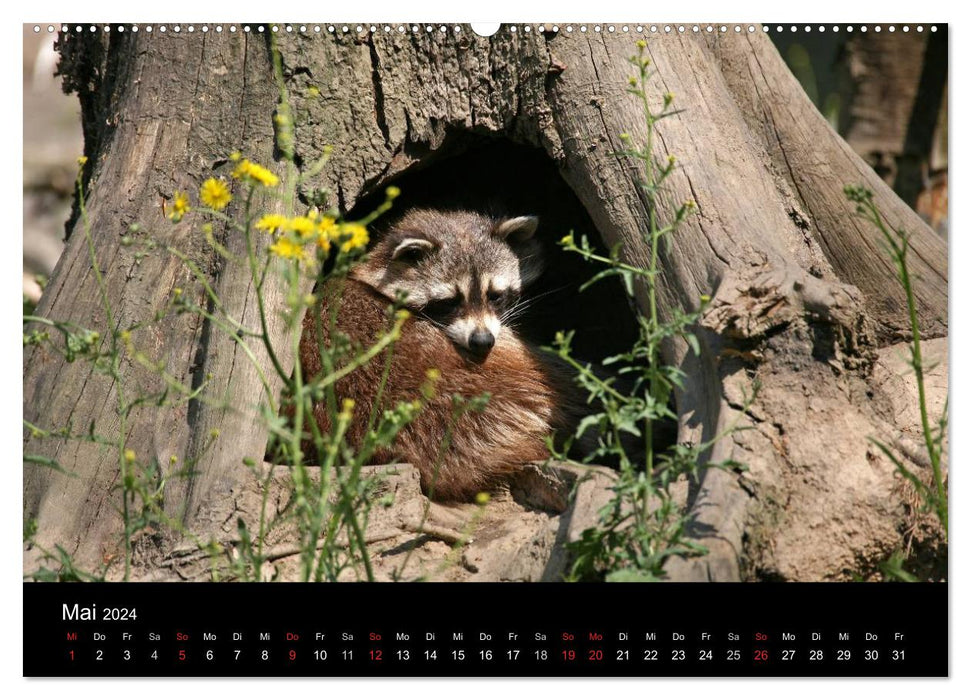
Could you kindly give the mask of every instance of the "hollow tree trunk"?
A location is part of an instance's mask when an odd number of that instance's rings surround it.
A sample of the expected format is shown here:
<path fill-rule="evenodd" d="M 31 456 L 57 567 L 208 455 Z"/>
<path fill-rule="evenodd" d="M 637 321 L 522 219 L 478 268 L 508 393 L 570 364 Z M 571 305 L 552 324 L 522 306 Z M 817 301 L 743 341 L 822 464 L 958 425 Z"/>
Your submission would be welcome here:
<path fill-rule="evenodd" d="M 671 202 L 693 199 L 699 205 L 662 257 L 661 306 L 695 308 L 701 295 L 714 295 L 698 358 L 678 344 L 667 349 L 666 361 L 682 365 L 690 378 L 677 397 L 682 439 L 708 439 L 733 423 L 753 428 L 716 443 L 711 459 L 734 458 L 750 467 L 743 475 L 709 469 L 691 495 L 692 531 L 711 551 L 703 558 L 670 562 L 672 579 L 725 580 L 762 576 L 811 579 L 837 578 L 869 568 L 891 551 L 908 517 L 891 464 L 867 442 L 871 435 L 899 445 L 908 429 L 895 414 L 884 354 L 908 333 L 906 305 L 876 231 L 857 218 L 841 192 L 844 183 L 866 183 L 890 223 L 914 233 L 912 261 L 922 330 L 931 339 L 947 333 L 947 248 L 835 133 L 815 110 L 762 31 L 742 36 L 674 35 L 648 37 L 657 97 L 672 91 L 682 113 L 659 124 L 659 153 L 676 155 L 682 167 L 667 183 Z M 629 262 L 648 263 L 641 237 L 648 217 L 633 166 L 612 154 L 624 148 L 620 133 L 645 141 L 644 117 L 626 89 L 635 34 L 508 32 L 481 39 L 464 26 L 460 32 L 283 34 L 278 37 L 302 163 L 313 163 L 327 145 L 335 148 L 328 168 L 309 182 L 335 192 L 344 211 L 410 167 L 425 163 L 457 131 L 500 135 L 544 149 L 588 211 L 607 245 L 622 242 Z M 235 316 L 255 328 L 253 291 L 244 270 L 220 266 L 207 247 L 182 238 L 163 218 L 159 200 L 191 188 L 225 155 L 236 149 L 268 163 L 274 155 L 272 120 L 276 99 L 267 41 L 259 34 L 71 35 L 62 39 L 62 70 L 82 100 L 86 122 L 90 230 L 118 325 L 151 316 L 186 280 L 185 270 L 164 255 L 137 259 L 120 241 L 132 222 L 192 252 L 197 263 L 216 274 L 219 294 Z M 235 407 L 260 403 L 261 385 L 232 343 L 204 326 L 185 327 L 179 317 L 152 334 L 134 338 L 167 360 L 168 371 L 189 385 L 207 379 L 223 406 L 191 405 L 188 411 L 142 408 L 131 417 L 126 445 L 164 466 L 193 464 L 192 478 L 169 481 L 165 507 L 192 531 L 217 537 L 243 481 L 253 478 L 241 461 L 262 458 L 267 431 Z M 25 516 L 38 518 L 40 543 L 63 545 L 81 562 L 94 563 L 118 555 L 118 454 L 84 444 L 25 436 L 25 452 L 51 456 L 74 476 L 29 465 L 25 477 Z M 66 364 L 38 349 L 25 353 L 25 418 L 40 426 L 98 426 L 99 432 L 112 433 L 117 387 L 82 363 Z M 82 229 L 77 225 L 37 312 L 93 328 L 105 323 Z M 124 369 L 149 387 L 158 380 L 134 367 Z M 746 410 L 744 397 L 758 380 L 762 391 Z"/>

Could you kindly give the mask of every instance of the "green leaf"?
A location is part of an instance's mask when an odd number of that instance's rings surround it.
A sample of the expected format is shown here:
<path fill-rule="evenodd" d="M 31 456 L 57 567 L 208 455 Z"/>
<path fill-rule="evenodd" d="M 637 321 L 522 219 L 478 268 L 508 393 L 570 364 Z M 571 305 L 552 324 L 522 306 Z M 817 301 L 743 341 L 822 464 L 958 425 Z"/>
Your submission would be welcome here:
<path fill-rule="evenodd" d="M 605 416 L 603 413 L 586 415 L 580 422 L 576 428 L 575 435 L 577 438 L 582 437 L 588 428 L 596 426 L 600 426 Z"/>

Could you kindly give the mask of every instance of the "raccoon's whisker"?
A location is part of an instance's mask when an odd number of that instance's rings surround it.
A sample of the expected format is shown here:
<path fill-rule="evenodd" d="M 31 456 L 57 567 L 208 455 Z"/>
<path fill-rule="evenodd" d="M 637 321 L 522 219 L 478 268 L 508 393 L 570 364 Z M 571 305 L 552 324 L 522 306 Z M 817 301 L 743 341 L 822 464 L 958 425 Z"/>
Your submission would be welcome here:
<path fill-rule="evenodd" d="M 560 292 L 570 287 L 570 285 L 566 284 L 545 291 L 539 294 L 524 297 L 519 303 L 532 303 L 547 296 Z"/>
<path fill-rule="evenodd" d="M 522 304 L 508 310 L 502 314 L 501 318 L 506 320 L 516 318 L 523 315 L 530 308 L 531 304 Z"/>
<path fill-rule="evenodd" d="M 514 314 L 501 318 L 499 322 L 503 325 L 510 326 L 522 320 L 523 314 Z"/>
<path fill-rule="evenodd" d="M 501 315 L 501 320 L 508 321 L 519 317 L 528 311 L 532 304 L 527 302 L 524 302 L 509 309 Z"/>
<path fill-rule="evenodd" d="M 531 308 L 537 301 L 545 297 L 559 292 L 569 287 L 569 285 L 562 285 L 562 286 L 551 289 L 537 295 L 524 298 L 509 309 L 505 311 L 500 320 L 508 320 L 521 315 Z"/>

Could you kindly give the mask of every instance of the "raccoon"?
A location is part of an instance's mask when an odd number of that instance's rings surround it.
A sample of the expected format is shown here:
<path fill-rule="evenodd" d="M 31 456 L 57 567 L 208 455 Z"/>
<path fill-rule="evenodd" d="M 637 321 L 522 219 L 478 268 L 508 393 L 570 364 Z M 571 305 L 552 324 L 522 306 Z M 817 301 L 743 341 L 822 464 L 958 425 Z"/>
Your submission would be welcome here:
<path fill-rule="evenodd" d="M 414 464 L 420 472 L 423 491 L 440 501 L 466 500 L 495 487 L 502 478 L 529 461 L 547 457 L 546 439 L 552 432 L 572 430 L 582 410 L 570 372 L 520 338 L 509 325 L 521 308 L 521 294 L 543 271 L 540 244 L 533 238 L 539 221 L 535 216 L 494 217 L 471 211 L 416 210 L 409 211 L 378 239 L 366 259 L 356 265 L 343 285 L 336 326 L 354 342 L 369 346 L 388 326 L 387 307 L 400 294 L 411 313 L 394 348 L 381 408 L 418 397 L 430 368 L 441 373 L 434 395 L 414 421 L 398 434 L 393 453 L 375 455 L 380 460 L 398 459 Z M 348 429 L 350 443 L 360 444 L 386 364 L 378 358 L 337 382 L 337 397 L 355 400 L 355 415 L 363 417 Z M 304 323 L 300 352 L 305 374 L 311 377 L 321 371 L 318 347 L 318 325 L 326 335 L 329 323 L 318 323 L 309 314 Z M 486 393 L 491 397 L 482 412 L 463 412 L 453 427 L 449 447 L 442 451 L 453 416 L 452 394 L 473 397 Z M 314 418 L 325 431 L 329 421 L 324 405 L 314 406 Z M 325 293 L 323 316 L 327 320 L 330 303 Z"/>

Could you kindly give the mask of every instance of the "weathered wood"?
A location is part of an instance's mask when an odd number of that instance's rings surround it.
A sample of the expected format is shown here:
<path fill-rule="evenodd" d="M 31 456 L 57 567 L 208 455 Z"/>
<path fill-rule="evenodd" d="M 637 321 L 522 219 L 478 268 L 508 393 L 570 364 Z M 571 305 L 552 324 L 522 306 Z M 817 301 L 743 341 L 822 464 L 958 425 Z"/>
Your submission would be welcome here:
<path fill-rule="evenodd" d="M 875 200 L 889 225 L 912 233 L 910 261 L 922 332 L 932 338 L 947 334 L 947 246 L 843 140 L 839 139 L 781 62 L 770 42 L 760 33 L 744 41 L 719 43 L 718 53 L 726 81 L 751 132 L 771 159 L 772 168 L 788 197 L 796 196 L 789 213 L 792 223 L 820 245 L 834 273 L 841 280 L 857 286 L 864 293 L 868 312 L 875 322 L 882 345 L 910 336 L 904 293 L 894 279 L 894 264 L 884 251 L 882 233 L 855 214 L 855 205 L 849 202 L 842 191 L 845 185 L 863 184 L 875 193 Z M 813 273 L 825 277 L 829 270 L 817 269 Z"/>
<path fill-rule="evenodd" d="M 814 417 L 791 410 L 772 416 L 805 375 L 836 405 L 858 411 L 858 442 L 843 436 L 854 459 L 867 454 L 867 434 L 885 435 L 893 427 L 870 408 L 865 389 L 873 348 L 903 334 L 907 322 L 891 264 L 878 245 L 879 234 L 854 218 L 841 187 L 862 181 L 873 189 L 890 222 L 913 230 L 921 324 L 931 337 L 946 334 L 946 245 L 911 213 L 816 113 L 763 33 L 746 36 L 665 35 L 650 39 L 649 52 L 657 72 L 653 105 L 671 91 L 681 113 L 659 123 L 658 156 L 675 155 L 682 165 L 667 182 L 661 222 L 685 199 L 699 207 L 662 254 L 661 310 L 697 307 L 701 296 L 718 291 L 716 306 L 730 315 L 707 318 L 699 358 L 677 343 L 665 349 L 665 360 L 684 367 L 689 380 L 677 397 L 682 440 L 707 440 L 737 422 L 759 428 L 718 443 L 709 457 L 755 464 L 748 477 L 710 469 L 693 493 L 692 532 L 711 547 L 709 557 L 670 564 L 672 579 L 729 580 L 762 575 L 840 577 L 830 569 L 857 555 L 871 564 L 887 542 L 848 540 L 825 562 L 796 561 L 799 546 L 776 536 L 781 523 L 790 528 L 784 497 L 800 470 L 820 469 L 834 493 L 846 485 L 840 472 L 791 454 L 771 433 L 798 435 Z M 606 245 L 621 243 L 628 262 L 646 265 L 648 252 L 643 240 L 648 215 L 634 166 L 616 156 L 624 132 L 640 143 L 647 137 L 643 113 L 626 91 L 634 38 L 630 34 L 502 32 L 487 40 L 463 27 L 459 34 L 395 32 L 278 35 L 287 91 L 294 115 L 298 161 L 307 169 L 332 145 L 330 165 L 301 189 L 326 188 L 345 212 L 403 172 L 430 165 L 462 134 L 501 137 L 544 149 L 587 210 Z M 217 276 L 219 293 L 242 323 L 255 328 L 253 292 L 246 271 L 219 267 L 211 256 L 193 245 L 190 228 L 164 222 L 157 205 L 175 189 L 191 189 L 228 152 L 239 149 L 265 162 L 272 160 L 275 90 L 266 42 L 254 35 L 180 35 L 114 38 L 97 67 L 70 66 L 79 83 L 96 74 L 111 91 L 84 109 L 116 124 L 93 141 L 90 213 L 94 240 L 122 324 L 151 315 L 183 280 L 184 272 L 167 257 L 147 258 L 137 265 L 118 239 L 134 221 L 190 250 Z M 187 382 L 207 376 L 221 406 L 191 405 L 188 413 L 141 410 L 130 427 L 127 445 L 166 464 L 170 456 L 196 461 L 196 476 L 171 483 L 165 505 L 194 529 L 221 537 L 219 522 L 248 478 L 242 458 L 261 459 L 267 432 L 247 411 L 262 401 L 261 387 L 231 341 L 205 328 L 183 328 L 177 320 L 135 340 L 169 359 L 169 371 Z M 51 454 L 79 478 L 31 469 L 25 480 L 25 512 L 40 521 L 40 542 L 65 544 L 85 562 L 118 554 L 117 454 L 60 442 Z M 100 432 L 110 434 L 115 424 L 113 388 L 83 365 L 70 366 L 35 350 L 25 358 L 25 417 L 47 427 L 94 420 Z M 77 227 L 39 311 L 90 326 L 104 325 L 81 234 Z M 861 488 L 843 507 L 879 509 L 893 470 L 879 457 L 880 489 Z M 784 342 L 761 329 L 755 287 L 776 296 L 789 315 L 771 320 Z M 759 374 L 771 390 L 767 401 L 746 407 L 744 397 Z M 888 508 L 877 514 L 883 533 L 901 521 L 903 514 Z M 89 48 L 103 37 L 69 39 Z M 213 448 L 204 449 L 212 430 L 220 432 Z M 28 439 L 27 451 L 51 449 Z M 848 315 L 833 311 L 849 298 Z M 269 332 L 282 340 L 278 319 Z"/>
<path fill-rule="evenodd" d="M 265 41 L 254 37 L 208 34 L 154 37 L 144 34 L 113 35 L 105 52 L 90 47 L 108 39 L 62 36 L 62 72 L 98 97 L 85 102 L 90 178 L 86 184 L 91 235 L 117 330 L 151 318 L 172 298 L 174 288 L 189 287 L 189 271 L 175 258 L 160 252 L 139 259 L 139 245 L 125 246 L 123 240 L 134 223 L 161 242 L 183 250 L 205 271 L 219 270 L 218 257 L 205 245 L 200 230 L 186 222 L 174 226 L 163 214 L 163 201 L 171 201 L 174 191 L 194 191 L 213 167 L 237 149 L 269 162 L 274 150 L 270 118 L 275 102 Z M 89 566 L 121 556 L 118 452 L 85 442 L 26 439 L 24 451 L 57 459 L 67 474 L 32 466 L 25 473 L 25 515 L 39 519 L 39 541 L 49 547 L 56 543 Z M 243 457 L 263 458 L 266 430 L 253 424 L 252 416 L 195 404 L 166 409 L 138 408 L 130 418 L 125 445 L 145 461 L 156 460 L 168 473 L 194 463 L 199 476 L 190 480 L 172 478 L 166 502 L 174 517 L 192 516 L 211 499 L 210 488 L 227 490 L 235 484 Z M 24 354 L 24 418 L 43 428 L 71 427 L 72 434 L 83 434 L 92 423 L 101 436 L 118 435 L 118 387 L 85 362 L 66 363 L 46 350 L 34 348 Z M 259 404 L 260 390 L 252 370 L 236 358 L 237 348 L 225 337 L 182 315 L 132 335 L 134 346 L 165 364 L 168 372 L 186 385 L 196 385 L 211 374 L 212 397 L 232 408 Z M 36 313 L 101 331 L 107 343 L 106 320 L 81 221 L 77 223 Z M 230 278 L 220 277 L 219 291 L 231 314 L 255 328 L 252 293 L 239 269 Z M 137 385 L 146 393 L 162 389 L 159 377 L 124 358 L 127 401 Z M 205 450 L 212 429 L 220 430 L 223 438 Z M 238 254 L 239 240 L 227 236 L 227 245 Z M 269 287 L 268 297 L 278 300 L 280 292 Z M 92 143 L 93 123 L 99 126 Z"/>
<path fill-rule="evenodd" d="M 569 572 L 564 543 L 576 541 L 584 530 L 595 525 L 615 472 L 604 468 L 555 463 L 550 465 L 530 464 L 514 475 L 507 487 L 494 494 L 487 508 L 474 504 L 442 504 L 431 502 L 421 493 L 419 470 L 408 464 L 364 467 L 362 478 L 379 477 L 372 497 L 376 500 L 393 497 L 393 506 L 373 508 L 363 530 L 364 540 L 368 543 L 375 580 L 488 581 L 561 581 Z M 259 477 L 239 484 L 233 500 L 218 504 L 218 541 L 234 542 L 237 519 L 258 523 L 262 509 L 267 522 L 274 523 L 264 543 L 266 560 L 260 573 L 262 580 L 292 580 L 299 577 L 301 548 L 291 509 L 294 481 L 290 467 L 263 463 Z M 240 558 L 240 551 L 231 545 L 214 557 L 188 542 L 177 545 L 160 557 L 149 532 L 135 542 L 134 580 L 171 581 L 204 581 L 232 578 L 232 560 Z M 367 580 L 363 567 L 358 562 L 342 571 L 340 580 Z M 319 483 L 319 470 L 309 467 L 310 482 Z M 337 536 L 337 547 L 348 547 L 347 534 Z"/>

